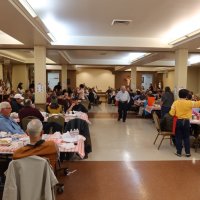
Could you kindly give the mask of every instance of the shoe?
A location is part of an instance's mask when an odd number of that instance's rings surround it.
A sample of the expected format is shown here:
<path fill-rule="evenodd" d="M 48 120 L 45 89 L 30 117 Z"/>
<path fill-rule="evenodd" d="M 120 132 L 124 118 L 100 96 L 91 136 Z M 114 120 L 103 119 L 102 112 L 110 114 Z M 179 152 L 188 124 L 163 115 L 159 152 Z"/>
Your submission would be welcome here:
<path fill-rule="evenodd" d="M 118 118 L 118 121 L 120 121 L 120 118 Z"/>
<path fill-rule="evenodd" d="M 188 157 L 191 157 L 191 154 L 187 154 L 184 156 Z"/>
<path fill-rule="evenodd" d="M 126 120 L 123 120 L 123 122 L 126 122 Z"/>
<path fill-rule="evenodd" d="M 181 154 L 175 153 L 174 153 L 176 156 L 181 157 Z"/>

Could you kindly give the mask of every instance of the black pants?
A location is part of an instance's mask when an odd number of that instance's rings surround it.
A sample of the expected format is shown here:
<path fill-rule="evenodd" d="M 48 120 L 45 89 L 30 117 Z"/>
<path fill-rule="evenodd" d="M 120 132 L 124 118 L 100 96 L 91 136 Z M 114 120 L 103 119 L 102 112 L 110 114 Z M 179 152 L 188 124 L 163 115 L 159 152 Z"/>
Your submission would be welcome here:
<path fill-rule="evenodd" d="M 118 109 L 118 115 L 119 113 L 118 119 L 124 118 L 123 119 L 124 122 L 126 119 L 127 114 L 128 104 L 127 102 L 119 102 Z"/>
<path fill-rule="evenodd" d="M 190 143 L 189 139 L 190 131 L 190 124 L 189 120 L 185 119 L 178 119 L 176 125 L 176 135 L 175 133 L 176 145 L 177 153 L 180 154 L 182 153 L 182 141 L 184 142 L 185 152 L 186 154 L 190 154 Z"/>

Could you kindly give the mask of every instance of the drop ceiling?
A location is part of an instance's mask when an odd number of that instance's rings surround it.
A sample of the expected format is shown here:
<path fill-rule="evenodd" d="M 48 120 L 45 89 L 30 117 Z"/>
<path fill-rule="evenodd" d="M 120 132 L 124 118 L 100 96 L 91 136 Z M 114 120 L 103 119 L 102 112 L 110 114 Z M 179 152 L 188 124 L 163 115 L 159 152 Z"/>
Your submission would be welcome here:
<path fill-rule="evenodd" d="M 76 65 L 95 65 L 118 66 L 130 66 L 130 64 L 137 66 L 174 66 L 174 50 L 181 48 L 187 48 L 190 53 L 199 53 L 200 42 L 199 33 L 175 45 L 169 45 L 169 42 L 181 36 L 180 33 L 176 37 L 174 30 L 181 30 L 181 26 L 188 23 L 192 24 L 200 16 L 200 0 L 195 0 L 191 1 L 185 0 L 167 0 L 163 1 L 157 0 L 100 0 L 102 1 L 86 0 L 77 1 L 71 0 L 40 0 L 40 2 L 33 0 L 27 0 L 37 14 L 36 18 L 31 17 L 18 0 L 0 0 L 0 30 L 1 30 L 23 44 L 7 44 L 0 39 L 0 51 L 5 50 L 11 53 L 11 58 L 14 52 L 16 57 L 23 58 L 24 62 L 33 60 L 33 53 L 34 45 L 42 45 L 47 47 L 47 57 L 56 64 L 65 65 L 65 64 Z M 132 52 L 145 52 L 151 54 L 131 63 L 124 62 L 126 57 Z M 121 24 L 115 25 L 111 24 L 114 19 L 123 20 L 131 20 L 128 25 Z M 52 41 L 47 32 L 50 32 L 54 37 L 56 41 Z M 182 34 L 186 35 L 189 29 L 188 25 Z M 200 24 L 193 24 L 196 27 L 200 28 Z"/>

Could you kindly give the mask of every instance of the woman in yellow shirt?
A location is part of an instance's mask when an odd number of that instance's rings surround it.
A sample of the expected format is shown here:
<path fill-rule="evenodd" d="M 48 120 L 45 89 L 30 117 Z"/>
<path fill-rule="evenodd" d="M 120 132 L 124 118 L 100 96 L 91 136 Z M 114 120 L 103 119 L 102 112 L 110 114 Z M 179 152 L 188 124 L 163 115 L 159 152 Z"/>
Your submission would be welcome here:
<path fill-rule="evenodd" d="M 58 104 L 57 99 L 57 97 L 56 96 L 52 96 L 50 105 L 47 107 L 47 111 L 51 114 L 57 114 L 62 113 L 62 106 Z"/>
<path fill-rule="evenodd" d="M 175 154 L 180 157 L 182 154 L 182 147 L 183 147 L 182 142 L 183 140 L 185 149 L 186 157 L 190 157 L 191 156 L 190 151 L 190 144 L 189 140 L 190 130 L 190 119 L 192 116 L 192 108 L 197 107 L 195 108 L 200 107 L 200 101 L 193 101 L 187 100 L 188 94 L 189 96 L 189 91 L 186 89 L 183 89 L 179 90 L 179 98 L 181 98 L 177 100 L 172 104 L 170 112 L 169 111 L 170 115 L 178 117 L 177 118 L 175 134 L 176 146 L 177 151 Z"/>

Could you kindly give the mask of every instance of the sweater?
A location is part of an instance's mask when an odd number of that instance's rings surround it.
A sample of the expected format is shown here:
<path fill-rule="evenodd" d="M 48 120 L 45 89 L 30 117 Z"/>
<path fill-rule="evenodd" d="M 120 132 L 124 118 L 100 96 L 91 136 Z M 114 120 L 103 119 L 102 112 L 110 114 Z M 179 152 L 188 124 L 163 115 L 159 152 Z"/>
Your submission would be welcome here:
<path fill-rule="evenodd" d="M 18 159 L 26 157 L 35 155 L 36 156 L 45 157 L 49 159 L 51 166 L 55 169 L 58 156 L 58 149 L 56 145 L 53 141 L 45 141 L 39 145 L 27 145 L 16 150 L 13 155 L 13 160 Z"/>

